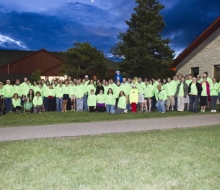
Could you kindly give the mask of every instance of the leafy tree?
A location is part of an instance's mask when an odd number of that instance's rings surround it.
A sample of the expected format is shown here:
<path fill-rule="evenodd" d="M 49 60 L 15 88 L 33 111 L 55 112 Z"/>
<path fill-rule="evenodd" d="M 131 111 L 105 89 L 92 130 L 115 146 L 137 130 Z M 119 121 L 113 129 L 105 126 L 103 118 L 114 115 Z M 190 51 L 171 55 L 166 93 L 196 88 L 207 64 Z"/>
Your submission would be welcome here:
<path fill-rule="evenodd" d="M 41 70 L 34 70 L 36 71 L 32 73 L 30 77 L 30 82 L 33 83 L 35 81 L 39 81 L 41 78 Z"/>
<path fill-rule="evenodd" d="M 107 66 L 105 62 L 105 58 L 103 52 L 90 45 L 90 44 L 86 42 L 84 43 L 75 43 L 73 48 L 68 49 L 67 51 L 62 53 L 65 55 L 65 62 L 62 67 L 61 69 L 61 73 L 78 78 L 82 77 L 86 74 L 90 76 L 96 76 L 99 78 L 101 78 L 106 75 L 107 70 Z"/>
<path fill-rule="evenodd" d="M 128 76 L 135 76 L 158 77 L 165 77 L 169 73 L 169 67 L 172 63 L 174 55 L 174 52 L 169 45 L 170 41 L 169 39 L 164 39 L 161 37 L 161 33 L 165 25 L 163 21 L 163 17 L 158 13 L 165 7 L 156 0 L 136 0 L 137 7 L 134 8 L 134 12 L 131 16 L 130 20 L 125 21 L 128 26 L 127 32 L 123 33 L 119 33 L 120 42 L 113 47 L 111 51 L 116 57 L 121 57 L 124 59 L 120 64 L 120 68 L 121 72 Z"/>

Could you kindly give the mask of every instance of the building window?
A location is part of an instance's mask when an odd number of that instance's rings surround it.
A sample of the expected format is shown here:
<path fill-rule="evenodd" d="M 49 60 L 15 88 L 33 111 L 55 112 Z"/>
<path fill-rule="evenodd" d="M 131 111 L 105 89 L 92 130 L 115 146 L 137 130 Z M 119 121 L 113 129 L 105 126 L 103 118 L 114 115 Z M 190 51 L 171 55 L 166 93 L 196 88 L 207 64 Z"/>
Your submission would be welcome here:
<path fill-rule="evenodd" d="M 197 77 L 198 74 L 199 76 L 199 67 L 193 67 L 195 68 L 191 68 L 191 73 L 193 77 Z"/>
<path fill-rule="evenodd" d="M 218 82 L 219 80 L 220 82 L 220 65 L 215 65 L 214 68 L 214 76 Z"/>

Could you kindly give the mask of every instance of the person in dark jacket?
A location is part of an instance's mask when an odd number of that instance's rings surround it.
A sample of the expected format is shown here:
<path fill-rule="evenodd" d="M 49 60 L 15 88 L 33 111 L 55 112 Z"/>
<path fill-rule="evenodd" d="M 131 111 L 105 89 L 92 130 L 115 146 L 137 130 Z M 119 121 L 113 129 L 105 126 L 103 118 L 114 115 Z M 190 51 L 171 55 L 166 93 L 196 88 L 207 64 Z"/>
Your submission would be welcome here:
<path fill-rule="evenodd" d="M 191 83 L 189 83 L 188 91 L 190 103 L 189 111 L 192 112 L 193 112 L 197 113 L 198 109 L 198 98 L 201 97 L 202 88 L 200 84 L 200 82 L 199 84 L 194 76 Z"/>
<path fill-rule="evenodd" d="M 101 92 L 99 91 L 102 90 L 104 94 L 104 87 L 103 87 L 101 82 L 99 82 L 97 88 L 96 86 L 96 90 L 95 95 L 97 95 Z"/>
<path fill-rule="evenodd" d="M 182 77 L 180 82 L 177 86 L 177 90 L 175 95 L 177 98 L 178 105 L 177 108 L 178 111 L 184 111 L 184 107 L 185 103 L 184 101 L 187 96 L 188 92 L 188 86 L 186 82 L 185 83 L 185 79 L 186 78 Z"/>

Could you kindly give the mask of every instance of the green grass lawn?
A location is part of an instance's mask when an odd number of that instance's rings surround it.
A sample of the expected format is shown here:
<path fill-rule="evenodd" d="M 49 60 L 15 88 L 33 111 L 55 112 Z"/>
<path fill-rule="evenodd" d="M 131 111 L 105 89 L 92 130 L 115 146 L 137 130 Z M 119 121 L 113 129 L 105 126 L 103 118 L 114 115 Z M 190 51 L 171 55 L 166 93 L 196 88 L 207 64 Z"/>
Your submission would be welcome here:
<path fill-rule="evenodd" d="M 61 138 L 6 142 L 0 142 L 0 149 L 1 160 L 0 164 L 0 190 L 18 190 L 22 189 L 29 190 L 125 190 L 154 190 L 165 189 L 196 190 L 219 189 L 220 185 L 220 126 L 210 126 L 208 127 L 166 130 L 137 133 L 117 134 L 112 134 L 97 136 L 70 138 Z"/>
<path fill-rule="evenodd" d="M 160 113 L 156 111 L 154 111 L 150 113 L 132 113 L 130 112 L 126 114 L 114 114 L 104 113 L 74 112 L 61 113 L 53 112 L 47 112 L 39 114 L 28 114 L 20 113 L 22 114 L 9 113 L 3 116 L 0 116 L 0 127 L 24 126 L 32 126 L 36 125 L 53 124 L 67 123 L 86 122 L 106 121 L 119 120 L 124 120 L 154 118 L 168 117 L 179 116 L 200 115 L 203 114 L 210 114 L 210 110 L 204 113 L 191 113 L 186 111 L 184 112 L 171 111 L 164 114 Z M 216 113 L 211 113 L 214 114 Z"/>

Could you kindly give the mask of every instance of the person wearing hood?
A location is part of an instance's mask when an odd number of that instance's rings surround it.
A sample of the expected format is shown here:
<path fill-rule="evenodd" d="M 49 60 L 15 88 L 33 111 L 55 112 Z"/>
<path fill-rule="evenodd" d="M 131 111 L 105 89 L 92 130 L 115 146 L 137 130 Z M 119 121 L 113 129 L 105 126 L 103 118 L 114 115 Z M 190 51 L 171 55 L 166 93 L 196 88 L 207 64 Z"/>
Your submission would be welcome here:
<path fill-rule="evenodd" d="M 138 100 L 138 91 L 135 84 L 132 84 L 132 89 L 130 91 L 129 96 L 129 100 L 131 105 L 131 109 L 132 113 L 136 113 L 137 109 L 136 111 Z"/>
<path fill-rule="evenodd" d="M 121 76 L 120 71 L 116 71 L 115 77 L 114 78 L 114 82 L 117 83 L 117 81 L 120 81 L 121 84 L 123 80 L 122 74 Z"/>

